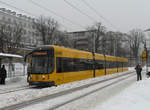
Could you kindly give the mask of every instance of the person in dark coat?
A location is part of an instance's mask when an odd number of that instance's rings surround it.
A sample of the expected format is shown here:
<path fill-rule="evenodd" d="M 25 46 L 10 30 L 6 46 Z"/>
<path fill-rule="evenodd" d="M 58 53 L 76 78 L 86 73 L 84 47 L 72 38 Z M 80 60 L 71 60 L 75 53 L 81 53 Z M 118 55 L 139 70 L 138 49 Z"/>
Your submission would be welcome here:
<path fill-rule="evenodd" d="M 142 78 L 141 74 L 142 68 L 140 64 L 138 64 L 135 68 L 137 75 L 137 81 L 142 80 Z"/>
<path fill-rule="evenodd" d="M 5 65 L 2 65 L 1 72 L 1 83 L 4 84 L 5 84 L 5 80 L 7 76 L 7 72 L 5 68 Z"/>
<path fill-rule="evenodd" d="M 2 84 L 2 77 L 1 68 L 1 64 L 0 66 L 0 84 Z"/>

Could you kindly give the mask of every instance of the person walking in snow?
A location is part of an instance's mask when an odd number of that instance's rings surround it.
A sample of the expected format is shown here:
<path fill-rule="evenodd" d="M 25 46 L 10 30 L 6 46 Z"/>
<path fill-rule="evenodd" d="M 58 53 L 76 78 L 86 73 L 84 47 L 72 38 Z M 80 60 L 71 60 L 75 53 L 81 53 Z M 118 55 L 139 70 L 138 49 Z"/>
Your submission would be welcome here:
<path fill-rule="evenodd" d="M 142 80 L 142 78 L 141 74 L 142 68 L 140 64 L 138 64 L 135 68 L 137 75 L 137 81 Z"/>
<path fill-rule="evenodd" d="M 1 68 L 1 64 L 0 66 L 0 84 L 2 84 L 2 77 Z"/>
<path fill-rule="evenodd" d="M 1 72 L 1 84 L 5 84 L 5 80 L 7 76 L 7 72 L 5 68 L 5 65 L 2 65 Z"/>

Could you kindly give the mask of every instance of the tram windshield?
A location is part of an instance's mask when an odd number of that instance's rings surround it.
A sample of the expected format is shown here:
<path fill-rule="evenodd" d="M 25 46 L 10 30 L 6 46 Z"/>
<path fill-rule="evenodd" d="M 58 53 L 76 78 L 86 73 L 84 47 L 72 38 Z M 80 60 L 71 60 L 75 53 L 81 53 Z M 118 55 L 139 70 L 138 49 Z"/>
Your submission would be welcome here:
<path fill-rule="evenodd" d="M 31 68 L 31 73 L 38 74 L 42 74 L 51 73 L 53 70 L 53 59 L 52 55 L 49 54 L 49 52 L 33 52 L 32 55 L 31 66 L 30 64 Z"/>

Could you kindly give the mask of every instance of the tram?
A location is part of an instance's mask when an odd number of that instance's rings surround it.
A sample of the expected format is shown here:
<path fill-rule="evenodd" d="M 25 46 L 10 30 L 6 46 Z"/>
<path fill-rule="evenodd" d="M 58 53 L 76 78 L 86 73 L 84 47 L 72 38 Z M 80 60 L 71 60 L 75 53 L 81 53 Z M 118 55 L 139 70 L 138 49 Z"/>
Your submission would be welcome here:
<path fill-rule="evenodd" d="M 90 78 L 102 76 L 110 74 L 114 74 L 118 72 L 128 71 L 127 65 L 128 67 L 128 59 L 106 55 L 95 53 L 84 51 L 68 48 L 52 45 L 46 45 L 34 49 L 32 52 L 26 55 L 26 58 L 28 62 L 27 73 L 28 71 L 28 81 L 29 85 L 45 85 L 49 86 L 54 85 L 58 85 L 71 82 L 76 81 L 82 80 Z"/>

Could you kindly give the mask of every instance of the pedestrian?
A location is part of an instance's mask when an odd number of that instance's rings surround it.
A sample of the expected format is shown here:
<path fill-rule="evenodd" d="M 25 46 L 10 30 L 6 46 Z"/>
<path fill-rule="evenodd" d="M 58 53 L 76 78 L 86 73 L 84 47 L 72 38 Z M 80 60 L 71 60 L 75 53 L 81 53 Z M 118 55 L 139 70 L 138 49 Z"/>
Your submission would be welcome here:
<path fill-rule="evenodd" d="M 142 78 L 141 74 L 142 68 L 140 64 L 138 64 L 135 68 L 137 75 L 137 81 L 142 80 Z"/>
<path fill-rule="evenodd" d="M 7 76 L 7 72 L 5 68 L 5 65 L 2 65 L 1 72 L 1 83 L 4 84 L 5 84 L 5 80 Z"/>
<path fill-rule="evenodd" d="M 2 84 L 2 77 L 1 68 L 1 64 L 0 66 L 0 84 Z"/>

